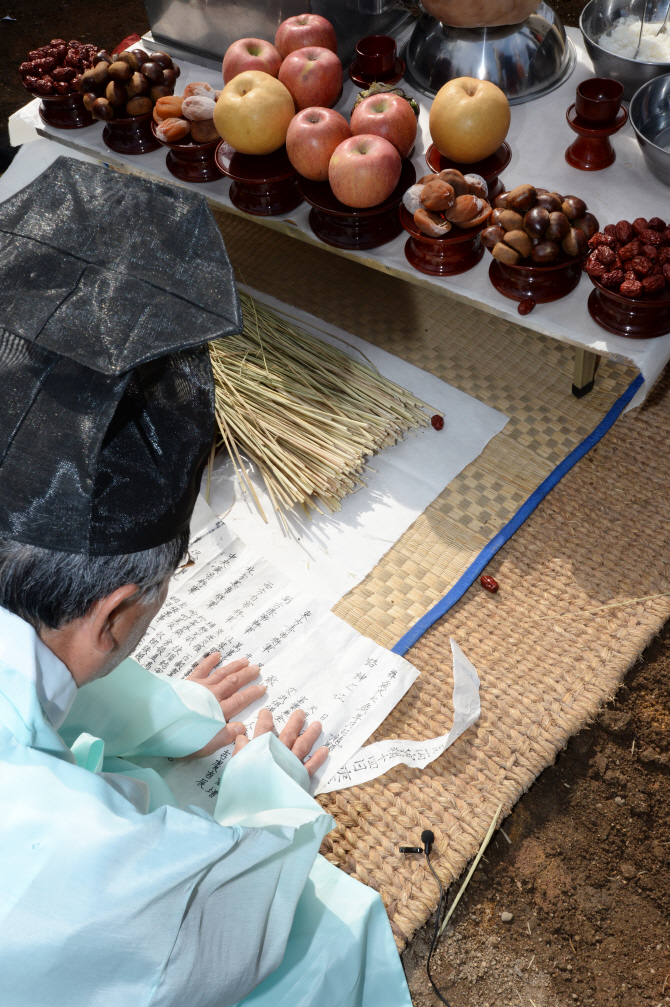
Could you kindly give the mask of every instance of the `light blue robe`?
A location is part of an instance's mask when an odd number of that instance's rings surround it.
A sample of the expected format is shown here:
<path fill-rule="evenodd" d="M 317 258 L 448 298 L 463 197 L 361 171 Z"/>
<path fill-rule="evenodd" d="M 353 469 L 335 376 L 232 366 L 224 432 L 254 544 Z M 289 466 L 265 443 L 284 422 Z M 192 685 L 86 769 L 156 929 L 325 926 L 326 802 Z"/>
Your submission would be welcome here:
<path fill-rule="evenodd" d="M 129 661 L 106 678 L 78 690 L 68 670 L 24 621 L 0 608 L 0 1001 L 8 1007 L 231 1007 L 242 1002 L 249 1007 L 411 1007 L 411 1000 L 380 897 L 318 856 L 319 844 L 334 822 L 307 793 L 308 776 L 300 762 L 271 734 L 252 741 L 226 766 L 213 818 L 195 807 L 181 808 L 158 773 L 133 765 L 132 756 L 180 756 L 202 747 L 222 726 L 219 707 L 199 685 L 177 690 Z"/>

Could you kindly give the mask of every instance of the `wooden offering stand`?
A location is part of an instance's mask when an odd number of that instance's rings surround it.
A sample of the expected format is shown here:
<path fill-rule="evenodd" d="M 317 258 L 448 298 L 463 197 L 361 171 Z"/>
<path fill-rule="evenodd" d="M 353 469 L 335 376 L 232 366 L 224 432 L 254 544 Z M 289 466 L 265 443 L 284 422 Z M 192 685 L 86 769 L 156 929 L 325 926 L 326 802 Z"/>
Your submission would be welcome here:
<path fill-rule="evenodd" d="M 102 136 L 103 140 L 108 147 L 116 152 L 127 155 L 139 155 L 159 149 L 161 144 L 152 133 L 153 116 L 150 112 L 139 116 L 113 119 L 106 122 Z"/>
<path fill-rule="evenodd" d="M 367 208 L 357 208 L 346 206 L 336 198 L 328 181 L 316 182 L 300 177 L 300 187 L 304 198 L 312 207 L 309 218 L 311 229 L 322 241 L 334 247 L 350 250 L 374 248 L 389 242 L 403 232 L 398 209 L 405 191 L 416 182 L 416 170 L 409 159 L 403 159 L 401 175 L 398 185 L 388 198 L 380 204 Z"/>
<path fill-rule="evenodd" d="M 565 152 L 565 159 L 572 166 L 580 170 L 591 171 L 604 169 L 615 161 L 616 155 L 609 137 L 622 128 L 627 119 L 627 112 L 621 105 L 624 92 L 623 84 L 611 78 L 592 77 L 581 82 L 576 89 L 575 102 L 566 112 L 567 125 L 579 136 Z"/>
<path fill-rule="evenodd" d="M 667 287 L 656 293 L 637 298 L 629 298 L 622 295 L 617 291 L 605 289 L 594 277 L 590 277 L 595 289 L 591 293 L 588 300 L 588 309 L 591 316 L 601 327 L 612 333 L 634 339 L 644 339 L 660 337 L 670 332 L 670 291 Z"/>
<path fill-rule="evenodd" d="M 471 229 L 462 229 L 454 225 L 449 233 L 442 237 L 431 237 L 420 232 L 414 222 L 412 215 L 402 203 L 400 209 L 400 222 L 409 235 L 405 248 L 405 255 L 409 263 L 417 270 L 430 275 L 446 276 L 460 274 L 474 267 L 482 258 L 484 250 L 480 237 L 482 231 L 488 224 L 488 220 Z"/>
<path fill-rule="evenodd" d="M 230 190 L 231 200 L 238 209 L 250 214 L 260 216 L 271 216 L 290 212 L 302 202 L 303 198 L 298 182 L 299 177 L 287 157 L 285 145 L 269 155 L 251 155 L 239 153 L 224 141 L 220 141 L 215 151 L 216 164 L 222 173 L 234 180 Z"/>
<path fill-rule="evenodd" d="M 67 95 L 43 95 L 30 91 L 33 96 L 41 99 L 39 110 L 40 117 L 44 123 L 58 129 L 75 129 L 87 127 L 96 121 L 83 104 L 83 95 L 75 92 Z"/>
<path fill-rule="evenodd" d="M 577 115 L 575 103 L 566 111 L 566 118 L 569 126 L 579 136 L 565 151 L 565 159 L 571 166 L 583 171 L 595 171 L 603 169 L 614 163 L 617 156 L 609 138 L 625 125 L 628 115 L 627 110 L 621 106 L 613 124 L 594 124 Z"/>
<path fill-rule="evenodd" d="M 431 171 L 438 173 L 446 169 L 456 169 L 465 175 L 470 173 L 479 174 L 488 184 L 488 199 L 492 206 L 496 197 L 505 191 L 505 186 L 498 176 L 510 163 L 512 154 L 509 146 L 505 140 L 499 149 L 486 159 L 470 164 L 460 164 L 452 161 L 441 154 L 435 145 L 431 144 L 425 156 L 426 162 Z"/>
<path fill-rule="evenodd" d="M 509 265 L 493 259 L 489 268 L 489 278 L 498 292 L 511 299 L 521 302 L 529 300 L 538 303 L 546 303 L 562 298 L 575 289 L 582 275 L 581 256 L 545 265 L 527 264 Z"/>
<path fill-rule="evenodd" d="M 160 140 L 156 133 L 157 128 L 156 123 L 152 121 L 151 128 L 152 133 L 161 145 L 169 148 L 166 160 L 166 167 L 174 176 L 183 181 L 195 183 L 205 183 L 218 180 L 224 177 L 215 160 L 215 152 L 221 141 L 218 137 L 214 140 L 206 143 L 195 143 L 188 136 L 180 141 L 172 143 Z"/>

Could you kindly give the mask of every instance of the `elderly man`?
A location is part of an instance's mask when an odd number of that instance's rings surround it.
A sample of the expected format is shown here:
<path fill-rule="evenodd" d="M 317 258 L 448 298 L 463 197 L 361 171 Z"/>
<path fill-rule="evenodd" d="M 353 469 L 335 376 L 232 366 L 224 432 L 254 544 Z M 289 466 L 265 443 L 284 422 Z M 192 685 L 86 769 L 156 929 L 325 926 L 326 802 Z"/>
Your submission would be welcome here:
<path fill-rule="evenodd" d="M 313 751 L 321 729 L 297 711 L 277 739 L 267 710 L 260 715 L 253 741 L 232 718 L 263 693 L 256 667 L 242 660 L 215 671 L 218 654 L 203 661 L 188 680 L 173 686 L 127 660 L 165 599 L 169 579 L 186 555 L 189 522 L 214 428 L 213 382 L 206 343 L 240 329 L 240 314 L 229 261 L 206 202 L 200 196 L 60 158 L 43 175 L 0 207 L 0 894 L 2 1002 L 10 1007 L 261 1007 L 412 1007 L 380 897 L 318 857 L 319 842 L 334 824 L 307 792 L 308 776 L 325 759 L 325 749 Z M 236 753 L 224 772 L 214 815 L 179 804 L 157 771 L 140 766 L 143 757 L 203 755 L 234 740 Z"/>

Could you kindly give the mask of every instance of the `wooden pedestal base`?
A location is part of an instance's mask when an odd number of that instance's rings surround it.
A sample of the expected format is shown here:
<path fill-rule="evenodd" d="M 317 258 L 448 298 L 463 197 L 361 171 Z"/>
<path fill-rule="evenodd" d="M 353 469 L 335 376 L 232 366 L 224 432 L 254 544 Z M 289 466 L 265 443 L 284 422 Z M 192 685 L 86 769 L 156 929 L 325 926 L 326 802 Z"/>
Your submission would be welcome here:
<path fill-rule="evenodd" d="M 405 245 L 405 255 L 409 263 L 417 270 L 427 274 L 440 276 L 460 274 L 474 267 L 482 258 L 484 251 L 480 236 L 482 230 L 487 226 L 487 221 L 471 230 L 455 227 L 443 238 L 435 238 L 425 235 L 417 229 L 412 216 L 402 203 L 400 209 L 400 222 L 410 236 Z"/>
<path fill-rule="evenodd" d="M 207 143 L 194 143 L 188 138 L 184 141 L 172 143 L 161 141 L 157 135 L 155 121 L 151 125 L 152 133 L 162 146 L 169 148 L 166 160 L 166 166 L 173 175 L 183 181 L 195 183 L 205 183 L 215 181 L 224 177 L 223 172 L 219 169 L 215 159 L 215 153 L 220 141 L 220 137 Z"/>
<path fill-rule="evenodd" d="M 635 339 L 643 339 L 660 337 L 670 332 L 670 291 L 667 287 L 655 295 L 637 298 L 627 298 L 617 292 L 605 288 L 591 277 L 595 289 L 591 293 L 588 300 L 588 307 L 591 317 L 603 328 L 612 333 Z"/>
<path fill-rule="evenodd" d="M 102 135 L 103 140 L 108 147 L 116 152 L 128 155 L 138 155 L 159 149 L 161 145 L 152 132 L 151 126 L 153 122 L 152 112 L 139 116 L 115 119 L 105 123 L 105 127 Z"/>
<path fill-rule="evenodd" d="M 571 129 L 579 136 L 567 149 L 565 153 L 565 159 L 571 166 L 583 171 L 592 171 L 601 170 L 613 164 L 616 158 L 616 154 L 609 138 L 625 125 L 628 115 L 627 110 L 622 106 L 613 124 L 597 126 L 577 116 L 574 103 L 566 112 L 566 119 Z"/>
<path fill-rule="evenodd" d="M 366 249 L 380 246 L 394 239 L 402 230 L 398 209 L 404 193 L 416 180 L 416 172 L 410 160 L 403 159 L 400 181 L 391 195 L 381 204 L 368 208 L 357 208 L 349 207 L 337 200 L 328 182 L 316 182 L 300 177 L 300 186 L 305 199 L 312 207 L 309 219 L 311 227 L 316 236 L 328 244 L 343 249 Z"/>
<path fill-rule="evenodd" d="M 75 129 L 87 127 L 95 121 L 92 115 L 83 105 L 83 95 L 76 93 L 66 95 L 48 96 L 40 95 L 34 92 L 30 92 L 33 96 L 41 99 L 39 110 L 40 117 L 44 123 L 58 129 Z"/>
<path fill-rule="evenodd" d="M 574 258 L 561 263 L 544 266 L 538 265 L 508 265 L 493 259 L 489 269 L 489 278 L 496 289 L 505 296 L 516 301 L 532 300 L 537 303 L 545 303 L 562 298 L 575 289 L 580 280 L 582 272 L 580 258 Z"/>
<path fill-rule="evenodd" d="M 492 206 L 495 198 L 505 190 L 504 183 L 497 177 L 511 161 L 511 150 L 507 142 L 503 142 L 500 148 L 491 156 L 481 161 L 470 164 L 462 164 L 454 162 L 443 156 L 434 144 L 430 145 L 426 154 L 426 162 L 431 171 L 438 172 L 447 169 L 456 169 L 465 175 L 470 173 L 479 174 L 488 184 L 488 199 Z"/>
<path fill-rule="evenodd" d="M 216 164 L 223 174 L 234 180 L 230 190 L 230 199 L 238 209 L 250 214 L 260 216 L 272 216 L 289 212 L 299 205 L 303 198 L 298 182 L 299 176 L 289 161 L 285 146 L 268 155 L 248 155 L 237 152 L 225 142 L 221 141 L 215 151 Z"/>

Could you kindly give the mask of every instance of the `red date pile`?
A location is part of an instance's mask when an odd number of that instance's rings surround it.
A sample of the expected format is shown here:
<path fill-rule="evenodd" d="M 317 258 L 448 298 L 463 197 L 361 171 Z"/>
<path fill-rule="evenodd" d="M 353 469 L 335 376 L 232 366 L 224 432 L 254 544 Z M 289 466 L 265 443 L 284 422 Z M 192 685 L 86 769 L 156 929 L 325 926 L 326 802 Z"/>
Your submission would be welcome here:
<path fill-rule="evenodd" d="M 51 40 L 49 44 L 29 52 L 27 61 L 20 64 L 19 69 L 23 82 L 28 90 L 40 95 L 66 95 L 75 92 L 84 71 L 90 68 L 98 47 L 92 44 L 85 44 L 75 40 L 66 41 L 58 38 Z"/>
<path fill-rule="evenodd" d="M 589 239 L 590 252 L 586 264 L 586 272 L 602 286 L 630 298 L 637 298 L 656 294 L 667 287 L 670 294 L 670 227 L 659 216 L 648 219 L 640 217 L 631 222 L 622 220 L 615 224 L 610 224 Z"/>

